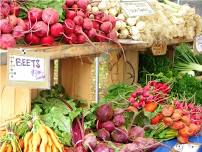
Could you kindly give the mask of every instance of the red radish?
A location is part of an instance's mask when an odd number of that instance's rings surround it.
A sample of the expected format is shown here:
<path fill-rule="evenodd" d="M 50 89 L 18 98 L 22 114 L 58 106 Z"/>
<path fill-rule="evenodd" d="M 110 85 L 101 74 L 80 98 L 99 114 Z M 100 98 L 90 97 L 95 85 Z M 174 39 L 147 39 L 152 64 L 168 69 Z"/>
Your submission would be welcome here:
<path fill-rule="evenodd" d="M 14 15 L 10 15 L 6 18 L 10 21 L 9 22 L 13 27 L 17 25 L 18 21 L 18 18 Z"/>
<path fill-rule="evenodd" d="M 65 38 L 65 42 L 69 44 L 76 44 L 78 42 L 76 34 L 72 33 L 64 37 Z"/>
<path fill-rule="evenodd" d="M 73 10 L 76 11 L 78 10 L 78 5 L 76 4 L 75 3 L 72 7 Z"/>
<path fill-rule="evenodd" d="M 78 0 L 77 3 L 78 7 L 82 9 L 82 10 L 86 10 L 87 6 L 89 2 L 88 0 Z"/>
<path fill-rule="evenodd" d="M 41 40 L 41 44 L 45 46 L 49 46 L 53 44 L 54 42 L 54 38 L 53 37 L 49 35 L 50 36 L 43 37 Z"/>
<path fill-rule="evenodd" d="M 4 17 L 4 16 L 2 12 L 0 12 L 0 20 L 5 18 Z"/>
<path fill-rule="evenodd" d="M 102 105 L 97 109 L 96 113 L 97 119 L 103 122 L 110 120 L 113 116 L 113 112 L 112 105 L 110 104 L 104 104 Z"/>
<path fill-rule="evenodd" d="M 77 15 L 79 16 L 82 16 L 84 19 L 85 15 L 84 12 L 80 10 L 81 11 L 77 11 Z"/>
<path fill-rule="evenodd" d="M 65 3 L 67 7 L 70 7 L 74 4 L 75 0 L 66 0 L 66 3 Z"/>
<path fill-rule="evenodd" d="M 88 18 L 86 18 L 84 19 L 83 28 L 87 30 L 91 30 L 93 27 L 93 22 Z"/>
<path fill-rule="evenodd" d="M 42 15 L 42 19 L 45 23 L 49 25 L 50 24 L 51 25 L 57 23 L 59 19 L 59 15 L 57 11 L 55 9 L 51 8 L 47 8 L 43 10 Z"/>
<path fill-rule="evenodd" d="M 97 21 L 93 21 L 93 27 L 94 29 L 99 30 L 100 26 L 98 22 Z"/>
<path fill-rule="evenodd" d="M 62 35 L 63 32 L 64 34 L 64 29 L 62 24 L 58 23 L 56 23 L 52 25 L 50 29 L 51 35 L 54 37 L 58 37 Z"/>
<path fill-rule="evenodd" d="M 66 13 L 66 19 L 70 19 L 73 20 L 76 15 L 76 12 L 72 10 L 68 10 Z"/>
<path fill-rule="evenodd" d="M 88 35 L 87 33 L 88 36 L 91 40 L 95 38 L 96 36 L 96 31 L 93 27 L 90 31 L 89 29 Z"/>
<path fill-rule="evenodd" d="M 13 33 L 12 34 L 14 38 L 19 39 L 23 37 L 25 32 L 24 29 L 25 28 L 19 25 L 17 26 L 15 26 L 13 30 Z"/>
<path fill-rule="evenodd" d="M 20 18 L 18 18 L 18 21 L 17 26 L 19 26 L 23 27 L 24 30 L 28 29 L 24 21 L 25 20 L 23 20 Z"/>
<path fill-rule="evenodd" d="M 87 40 L 85 36 L 81 34 L 79 35 L 78 36 L 77 41 L 78 39 L 78 44 L 82 44 L 86 42 Z"/>
<path fill-rule="evenodd" d="M 107 121 L 108 122 L 104 122 L 102 125 L 102 127 L 106 129 L 107 131 L 112 132 L 115 128 L 115 126 L 113 122 L 111 121 Z"/>
<path fill-rule="evenodd" d="M 14 27 L 10 24 L 8 19 L 2 19 L 0 22 L 0 29 L 3 34 L 6 34 L 11 33 L 11 32 L 13 28 Z"/>
<path fill-rule="evenodd" d="M 107 41 L 107 37 L 106 34 L 99 32 L 96 36 L 96 41 L 99 42 L 103 42 Z"/>
<path fill-rule="evenodd" d="M 20 12 L 20 6 L 18 4 L 14 3 L 10 3 L 10 10 L 11 8 L 10 13 L 16 16 L 18 16 Z"/>
<path fill-rule="evenodd" d="M 34 44 L 35 45 L 40 43 L 40 38 L 38 38 L 34 33 L 30 33 L 26 35 L 25 38 L 25 42 L 28 44 Z"/>
<path fill-rule="evenodd" d="M 40 21 L 42 17 L 42 10 L 38 8 L 33 8 L 29 10 L 28 13 L 28 18 L 30 21 L 34 23 Z"/>
<path fill-rule="evenodd" d="M 10 7 L 8 3 L 5 3 L 1 2 L 0 5 L 0 12 L 5 16 L 3 17 L 7 17 L 10 13 Z"/>
<path fill-rule="evenodd" d="M 35 32 L 36 36 L 40 37 L 44 37 L 44 36 L 48 35 L 48 25 L 42 21 L 37 22 L 34 26 L 33 29 L 33 30 L 37 31 Z"/>
<path fill-rule="evenodd" d="M 116 25 L 116 21 L 115 17 L 114 17 L 110 15 L 109 16 L 109 20 L 112 24 L 112 28 L 114 28 Z"/>
<path fill-rule="evenodd" d="M 114 125 L 118 127 L 122 126 L 122 124 L 123 126 L 125 122 L 125 118 L 123 114 L 118 114 L 120 115 L 116 115 L 113 120 Z"/>
<path fill-rule="evenodd" d="M 99 129 L 97 132 L 99 140 L 100 139 L 104 141 L 109 140 L 110 140 L 110 134 L 106 129 L 102 128 L 103 129 Z"/>
<path fill-rule="evenodd" d="M 0 48 L 5 49 L 11 48 L 15 47 L 16 43 L 15 39 L 14 38 L 11 34 L 4 34 L 0 35 Z"/>
<path fill-rule="evenodd" d="M 78 25 L 82 26 L 84 21 L 83 17 L 81 16 L 76 16 L 76 18 L 75 16 L 73 20 L 76 25 Z"/>
<path fill-rule="evenodd" d="M 64 22 L 64 29 L 66 34 L 68 34 L 73 33 L 75 26 L 75 22 L 74 24 L 73 20 L 69 19 L 66 19 Z"/>
<path fill-rule="evenodd" d="M 107 37 L 111 39 L 116 41 L 118 38 L 117 32 L 114 30 L 111 31 L 111 32 L 107 34 Z"/>
<path fill-rule="evenodd" d="M 100 27 L 100 30 L 107 34 L 111 32 L 112 30 L 112 23 L 108 21 L 103 23 L 102 23 Z"/>

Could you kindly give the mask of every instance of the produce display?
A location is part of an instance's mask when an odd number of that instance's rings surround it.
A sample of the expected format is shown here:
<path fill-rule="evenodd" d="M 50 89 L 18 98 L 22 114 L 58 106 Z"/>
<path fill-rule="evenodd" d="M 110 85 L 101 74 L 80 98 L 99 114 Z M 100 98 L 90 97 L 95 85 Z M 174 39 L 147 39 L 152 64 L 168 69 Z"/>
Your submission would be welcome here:
<path fill-rule="evenodd" d="M 202 29 L 202 24 L 200 16 L 195 13 L 195 9 L 192 8 L 187 5 L 179 5 L 175 3 L 168 0 L 163 0 L 161 3 L 156 0 L 151 0 L 150 3 L 151 6 L 154 11 L 154 14 L 150 16 L 139 16 L 135 18 L 131 18 L 127 16 L 127 15 L 122 8 L 119 0 L 101 0 L 101 2 L 97 2 L 96 0 L 91 0 L 92 4 L 89 4 L 88 9 L 93 12 L 102 11 L 117 18 L 117 22 L 116 25 L 116 29 L 118 33 L 118 37 L 121 39 L 125 39 L 127 38 L 139 41 L 144 41 L 152 44 L 156 41 L 161 40 L 166 41 L 171 40 L 175 38 L 180 38 L 193 39 L 195 35 L 199 34 Z"/>
<path fill-rule="evenodd" d="M 111 41 L 118 44 L 121 47 L 117 39 L 132 39 L 138 41 L 143 41 L 148 43 L 151 45 L 158 41 L 168 41 L 177 38 L 182 38 L 191 40 L 202 31 L 201 19 L 200 16 L 195 13 L 195 9 L 190 7 L 187 5 L 178 5 L 167 0 L 164 0 L 163 3 L 156 0 L 149 1 L 154 13 L 149 16 L 140 16 L 133 18 L 128 17 L 122 8 L 119 0 L 107 1 L 103 0 L 99 1 L 79 0 L 74 0 L 58 1 L 48 0 L 44 2 L 36 1 L 37 2 L 28 1 L 4 1 L 1 3 L 0 16 L 0 48 L 5 49 L 15 47 L 16 43 L 32 45 L 40 44 L 45 46 L 54 45 L 56 41 L 59 42 L 63 42 L 69 44 L 81 44 L 88 42 L 94 46 L 93 42 L 98 42 Z"/>
<path fill-rule="evenodd" d="M 63 86 L 59 84 L 55 84 L 48 89 L 38 90 L 32 99 L 30 111 L 27 111 L 18 115 L 4 124 L 0 124 L 0 152 L 144 152 L 150 152 L 155 151 L 158 147 L 163 146 L 169 150 L 172 148 L 162 143 L 165 141 L 176 139 L 179 144 L 188 144 L 191 137 L 200 135 L 202 131 L 202 81 L 201 77 L 202 73 L 202 56 L 198 54 L 187 44 L 183 43 L 175 47 L 175 53 L 172 60 L 165 56 L 155 57 L 145 53 L 135 55 L 140 56 L 139 74 L 139 78 L 138 82 L 132 85 L 120 83 L 111 85 L 100 98 L 99 102 L 90 104 L 86 101 L 79 99 L 79 95 L 74 95 L 74 98 L 70 97 Z M 18 45 L 34 45 L 51 46 L 63 44 L 83 44 L 87 42 L 96 49 L 100 49 L 92 42 L 112 42 L 117 44 L 122 50 L 125 59 L 124 49 L 120 43 L 120 39 L 131 40 L 142 42 L 146 42 L 151 46 L 159 42 L 168 42 L 175 39 L 192 40 L 202 32 L 202 21 L 200 16 L 196 14 L 195 9 L 187 5 L 179 5 L 168 0 L 152 0 L 148 2 L 155 13 L 148 16 L 129 17 L 122 7 L 120 0 L 48 0 L 44 1 L 34 0 L 33 1 L 21 0 L 14 1 L 8 0 L 0 0 L 0 49 L 7 49 L 16 47 Z M 122 62 L 124 72 L 130 70 Z M 54 71 L 58 71 L 60 64 L 57 68 L 54 61 Z M 129 64 L 133 69 L 133 65 L 129 61 L 125 60 Z M 116 57 L 122 59 L 120 52 Z M 111 62 L 107 68 L 111 69 Z M 125 82 L 125 72 L 123 78 Z M 71 89 L 75 90 L 75 86 Z M 120 75 L 117 67 L 117 72 Z"/>

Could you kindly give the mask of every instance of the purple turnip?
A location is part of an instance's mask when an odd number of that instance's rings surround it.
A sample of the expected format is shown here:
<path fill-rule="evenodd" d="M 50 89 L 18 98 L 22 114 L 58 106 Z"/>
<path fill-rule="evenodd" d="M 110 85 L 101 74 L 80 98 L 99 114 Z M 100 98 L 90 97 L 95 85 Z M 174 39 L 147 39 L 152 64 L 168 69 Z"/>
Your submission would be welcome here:
<path fill-rule="evenodd" d="M 115 126 L 119 127 L 125 124 L 125 118 L 123 114 L 118 114 L 120 115 L 116 115 L 113 120 L 113 122 L 115 125 Z"/>
<path fill-rule="evenodd" d="M 129 131 L 128 133 L 129 137 L 130 140 L 133 141 L 138 137 L 144 137 L 144 129 L 140 127 L 136 126 L 137 127 L 132 127 Z"/>
<path fill-rule="evenodd" d="M 113 122 L 111 121 L 106 121 L 108 122 L 104 122 L 102 125 L 102 128 L 104 128 L 108 131 L 111 132 L 115 129 L 115 126 Z"/>
<path fill-rule="evenodd" d="M 83 144 L 86 150 L 90 149 L 88 148 L 94 149 L 95 148 L 97 144 L 97 140 L 95 135 L 93 134 L 88 134 L 86 135 L 85 135 L 84 139 Z"/>
<path fill-rule="evenodd" d="M 102 128 L 103 129 L 99 129 L 97 132 L 99 140 L 100 139 L 104 141 L 109 140 L 110 140 L 110 134 L 106 129 Z"/>
<path fill-rule="evenodd" d="M 113 112 L 112 105 L 110 104 L 103 104 L 105 105 L 101 105 L 97 110 L 96 113 L 97 119 L 103 122 L 110 120 L 113 116 Z"/>
<path fill-rule="evenodd" d="M 96 149 L 95 147 L 94 152 L 111 152 L 110 149 L 106 144 L 100 143 L 101 144 L 97 144 Z"/>
<path fill-rule="evenodd" d="M 113 140 L 114 141 L 118 143 L 127 143 L 128 141 L 128 134 L 126 130 L 121 128 L 116 128 L 111 134 L 111 136 Z"/>

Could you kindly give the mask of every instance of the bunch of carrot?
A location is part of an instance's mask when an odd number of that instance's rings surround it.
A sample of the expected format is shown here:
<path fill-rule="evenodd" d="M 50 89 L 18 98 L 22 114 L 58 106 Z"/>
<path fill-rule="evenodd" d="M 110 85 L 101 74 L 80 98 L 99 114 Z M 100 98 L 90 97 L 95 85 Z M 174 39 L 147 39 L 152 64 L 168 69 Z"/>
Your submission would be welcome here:
<path fill-rule="evenodd" d="M 175 106 L 171 105 L 164 105 L 164 106 L 161 113 L 157 114 L 151 121 L 151 124 L 155 125 L 162 122 L 168 127 L 177 131 L 178 131 L 178 133 L 177 137 L 179 142 L 182 143 L 187 143 L 189 138 L 189 137 L 194 135 L 200 131 L 200 125 L 195 124 L 191 122 L 191 120 L 190 115 L 185 115 L 183 110 L 179 109 L 176 109 Z"/>
<path fill-rule="evenodd" d="M 57 152 L 61 152 L 63 151 L 63 147 L 60 143 L 58 138 L 54 131 L 50 128 L 46 126 L 45 126 L 39 119 L 34 121 L 32 130 L 25 135 L 24 140 L 24 152 Z"/>
<path fill-rule="evenodd" d="M 0 138 L 0 152 L 22 152 L 23 144 L 22 140 L 20 140 L 18 136 L 15 134 L 16 130 L 16 125 L 12 123 L 9 123 L 7 127 L 6 128 L 6 132 L 3 132 L 1 137 Z"/>

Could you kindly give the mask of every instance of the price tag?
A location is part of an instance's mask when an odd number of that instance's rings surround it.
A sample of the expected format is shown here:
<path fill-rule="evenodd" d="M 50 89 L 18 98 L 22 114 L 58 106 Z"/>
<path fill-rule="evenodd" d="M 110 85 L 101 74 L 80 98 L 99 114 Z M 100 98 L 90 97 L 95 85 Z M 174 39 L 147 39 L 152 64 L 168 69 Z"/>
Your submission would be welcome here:
<path fill-rule="evenodd" d="M 200 144 L 196 143 L 181 144 L 178 143 L 173 147 L 173 151 L 178 152 L 200 152 L 200 150 L 199 150 L 201 146 Z"/>
<path fill-rule="evenodd" d="M 12 49 L 8 51 L 7 60 L 8 69 L 7 70 L 7 75 L 8 85 L 16 86 L 20 86 L 32 88 L 50 88 L 50 58 L 45 54 L 41 52 L 39 53 L 26 51 L 24 50 L 21 51 Z"/>
<path fill-rule="evenodd" d="M 145 16 L 148 16 L 154 14 L 154 12 L 149 3 L 147 0 L 132 0 L 134 1 L 126 0 L 122 0 L 120 3 L 120 4 L 122 8 L 129 17 Z"/>
<path fill-rule="evenodd" d="M 167 44 L 163 41 L 159 41 L 153 44 L 151 50 L 152 48 L 152 51 L 153 55 L 157 55 L 155 56 L 161 55 L 165 55 L 167 50 Z"/>
<path fill-rule="evenodd" d="M 202 35 L 198 36 L 196 36 L 194 43 L 194 50 L 200 54 L 202 54 Z"/>

